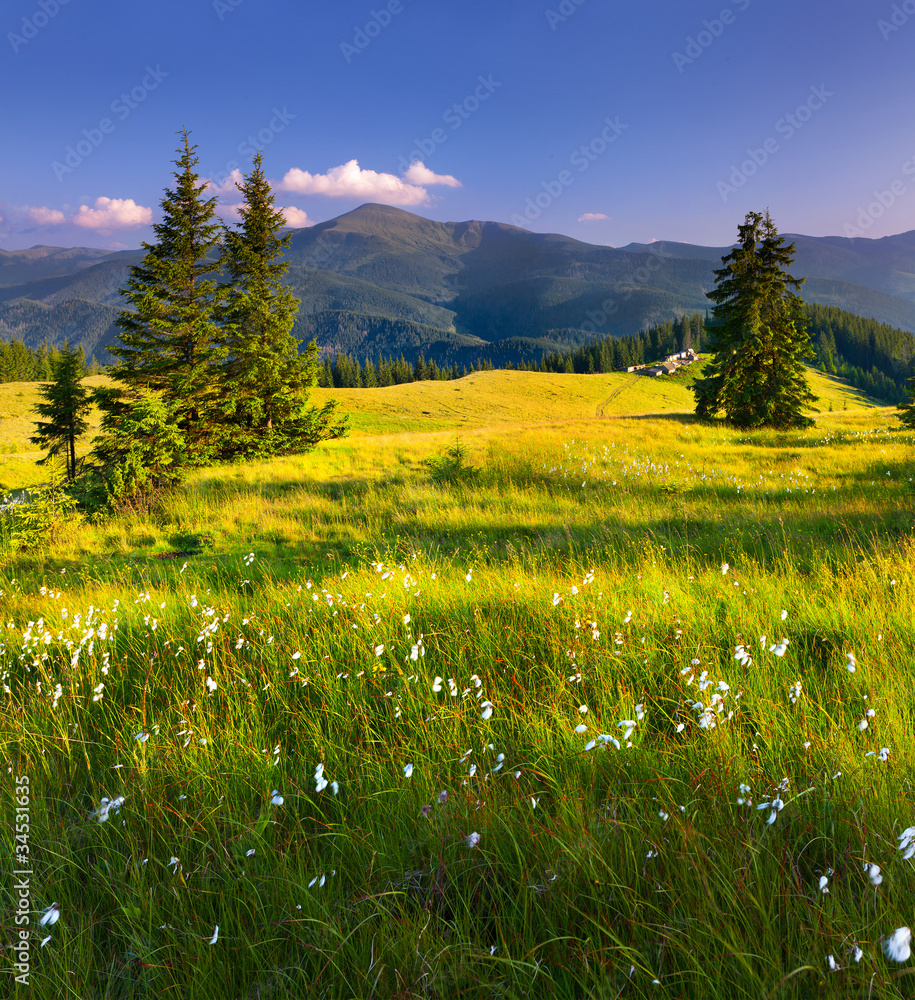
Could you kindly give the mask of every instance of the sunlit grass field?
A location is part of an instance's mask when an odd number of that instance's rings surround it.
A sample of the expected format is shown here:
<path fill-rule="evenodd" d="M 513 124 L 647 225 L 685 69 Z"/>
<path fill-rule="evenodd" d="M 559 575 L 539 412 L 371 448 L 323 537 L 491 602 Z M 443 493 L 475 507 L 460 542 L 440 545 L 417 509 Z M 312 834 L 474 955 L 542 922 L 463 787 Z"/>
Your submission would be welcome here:
<path fill-rule="evenodd" d="M 887 938 L 915 921 L 915 873 L 900 836 L 914 821 L 913 433 L 836 382 L 817 386 L 823 411 L 810 431 L 743 433 L 692 419 L 688 393 L 655 406 L 640 394 L 684 388 L 642 379 L 613 398 L 623 376 L 536 376 L 498 371 L 459 381 L 336 393 L 357 411 L 354 434 L 299 457 L 201 471 L 162 509 L 94 524 L 70 522 L 43 549 L 2 552 L 4 841 L 10 861 L 2 892 L 4 944 L 18 941 L 14 861 L 29 865 L 30 986 L 17 988 L 12 949 L 2 959 L 11 988 L 38 997 L 697 997 L 910 997 L 910 965 L 883 954 Z"/>
<path fill-rule="evenodd" d="M 501 424 L 539 424 L 605 417 L 693 412 L 695 402 L 686 377 L 652 379 L 630 374 L 581 376 L 494 371 L 475 373 L 457 381 L 413 383 L 381 389 L 313 389 L 312 401 L 320 407 L 333 398 L 350 417 L 351 432 L 358 435 L 385 435 L 446 430 L 457 431 Z M 28 441 L 34 431 L 34 405 L 40 401 L 40 383 L 0 383 L 0 491 L 32 486 L 48 481 L 50 469 L 35 464 L 44 454 Z M 837 378 L 810 369 L 810 381 L 822 412 L 874 410 L 875 403 Z M 90 430 L 79 442 L 79 454 L 86 455 L 100 418 L 96 410 L 89 417 Z M 90 387 L 111 383 L 107 376 L 90 376 L 83 381 Z"/>

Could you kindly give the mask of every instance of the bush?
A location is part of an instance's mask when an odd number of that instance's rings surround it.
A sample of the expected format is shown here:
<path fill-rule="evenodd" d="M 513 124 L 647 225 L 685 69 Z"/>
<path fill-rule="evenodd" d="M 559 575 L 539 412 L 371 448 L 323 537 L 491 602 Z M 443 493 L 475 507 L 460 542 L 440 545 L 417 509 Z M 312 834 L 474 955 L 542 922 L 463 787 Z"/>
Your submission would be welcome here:
<path fill-rule="evenodd" d="M 65 531 L 72 532 L 83 522 L 82 515 L 76 512 L 77 502 L 62 487 L 50 486 L 21 492 L 18 496 L 6 496 L 0 504 L 0 543 L 3 547 L 14 551 L 37 548 L 55 542 Z"/>
<path fill-rule="evenodd" d="M 474 480 L 479 470 L 475 467 L 465 464 L 468 454 L 468 449 L 457 436 L 454 443 L 443 456 L 426 459 L 424 465 L 429 469 L 433 481 L 443 483 L 468 483 Z"/>

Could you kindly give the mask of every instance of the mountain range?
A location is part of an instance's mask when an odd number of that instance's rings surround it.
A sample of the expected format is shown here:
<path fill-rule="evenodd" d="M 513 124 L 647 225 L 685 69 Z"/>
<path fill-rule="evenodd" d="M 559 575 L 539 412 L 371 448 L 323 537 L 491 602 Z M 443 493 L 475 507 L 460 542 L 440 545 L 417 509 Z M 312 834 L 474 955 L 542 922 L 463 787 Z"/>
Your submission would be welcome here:
<path fill-rule="evenodd" d="M 629 333 L 683 313 L 706 309 L 716 267 L 730 248 L 661 241 L 618 248 L 588 244 L 560 234 L 539 234 L 498 222 L 439 223 L 390 206 L 367 204 L 332 220 L 291 232 L 286 281 L 302 301 L 294 332 L 302 340 L 316 339 L 324 351 L 361 357 L 404 356 L 411 360 L 420 353 L 440 363 L 466 363 L 483 358 L 499 361 L 527 359 L 604 335 Z M 108 348 L 118 339 L 114 320 L 123 305 L 119 290 L 144 252 L 37 246 L 28 250 L 0 251 L 0 339 L 18 339 L 33 347 L 43 342 L 79 344 L 103 364 L 112 361 Z M 811 302 L 837 306 L 915 333 L 915 231 L 878 239 L 784 235 L 797 246 L 793 275 L 808 278 L 801 294 Z"/>

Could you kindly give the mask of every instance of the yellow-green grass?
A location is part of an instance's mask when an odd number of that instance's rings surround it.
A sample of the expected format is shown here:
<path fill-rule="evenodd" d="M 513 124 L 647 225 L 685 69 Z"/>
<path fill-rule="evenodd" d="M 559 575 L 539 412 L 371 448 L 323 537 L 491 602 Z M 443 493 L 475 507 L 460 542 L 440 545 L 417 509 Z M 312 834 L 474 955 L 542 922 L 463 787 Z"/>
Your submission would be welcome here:
<path fill-rule="evenodd" d="M 331 399 L 338 401 L 341 411 L 351 414 L 353 433 L 387 433 L 400 430 L 432 430 L 491 425 L 501 423 L 525 424 L 620 416 L 693 412 L 696 400 L 682 376 L 649 378 L 635 374 L 577 375 L 503 371 L 475 373 L 454 382 L 421 382 L 376 389 L 314 389 L 313 398 L 320 405 Z M 874 409 L 877 404 L 836 377 L 809 370 L 809 380 L 821 411 L 838 410 L 856 411 Z"/>
<path fill-rule="evenodd" d="M 891 996 L 896 968 L 881 956 L 881 939 L 911 921 L 915 873 L 896 849 L 896 837 L 913 819 L 907 788 L 911 768 L 913 547 L 909 538 L 864 560 L 801 567 L 789 548 L 775 565 L 735 555 L 727 570 L 636 536 L 631 554 L 561 551 L 540 562 L 520 547 L 496 553 L 470 543 L 451 559 L 430 554 L 329 568 L 304 564 L 297 578 L 279 582 L 255 539 L 253 559 L 107 567 L 91 557 L 43 580 L 3 579 L 7 688 L 0 726 L 9 772 L 3 814 L 12 818 L 12 776 L 27 775 L 35 997 L 132 995 L 389 997 L 542 996 L 656 995 L 653 979 L 672 996 L 702 998 Z M 102 825 L 96 813 L 103 799 L 124 795 L 124 806 Z M 40 930 L 36 918 L 54 901 L 61 907 L 60 924 Z M 713 729 L 694 702 L 724 701 Z M 880 864 L 884 883 L 873 889 L 863 864 Z M 758 804 L 785 802 L 772 825 Z M 747 644 L 752 664 L 734 662 L 737 643 Z M 843 970 L 827 979 L 830 953 Z M 787 637 L 784 658 L 769 648 Z"/>
<path fill-rule="evenodd" d="M 39 997 L 529 997 L 846 998 L 908 995 L 881 941 L 914 921 L 915 869 L 897 848 L 898 835 L 915 820 L 911 797 L 915 578 L 913 435 L 886 409 L 836 405 L 805 432 L 744 432 L 696 421 L 690 413 L 597 417 L 593 397 L 579 412 L 550 414 L 525 373 L 481 373 L 479 385 L 530 399 L 482 426 L 442 417 L 446 427 L 418 434 L 423 419 L 404 404 L 390 418 L 417 421 L 410 430 L 364 433 L 322 444 L 310 455 L 201 470 L 161 507 L 92 524 L 69 522 L 44 547 L 2 551 L 0 737 L 6 781 L 0 838 L 14 856 L 14 777 L 27 775 L 33 996 Z M 54 927 L 38 928 L 37 917 L 56 900 L 62 915 Z M 124 795 L 122 809 L 99 822 L 101 799 Z M 10 881 L 0 884 L 3 912 L 17 908 Z M 552 376 L 571 387 L 614 376 Z M 864 864 L 880 864 L 883 882 L 875 886 Z M 466 457 L 443 462 L 458 437 Z"/>
<path fill-rule="evenodd" d="M 496 371 L 475 373 L 457 381 L 412 383 L 379 389 L 313 389 L 311 398 L 317 406 L 336 399 L 342 412 L 349 415 L 351 436 L 356 436 L 448 430 L 457 431 L 501 424 L 530 425 L 637 415 L 688 413 L 694 409 L 694 396 L 682 377 L 649 378 L 633 374 L 579 375 Z M 0 490 L 24 488 L 48 481 L 49 468 L 36 464 L 44 454 L 28 441 L 34 430 L 34 405 L 39 402 L 40 383 L 0 383 Z M 877 408 L 871 399 L 837 378 L 810 369 L 809 378 L 821 412 L 840 411 L 851 413 Z M 88 433 L 79 441 L 79 454 L 87 454 L 99 421 L 98 411 L 90 413 Z M 86 378 L 89 387 L 111 382 L 104 375 Z"/>
<path fill-rule="evenodd" d="M 0 384 L 0 492 L 32 486 L 49 480 L 50 468 L 36 464 L 45 454 L 28 440 L 35 434 L 35 405 L 41 402 L 40 389 L 41 383 L 11 382 Z M 79 452 L 82 456 L 89 450 L 91 438 L 99 428 L 99 412 L 93 408 L 88 418 L 89 428 L 85 436 L 79 441 Z M 88 376 L 83 383 L 90 388 L 110 383 L 110 379 L 104 376 Z"/>

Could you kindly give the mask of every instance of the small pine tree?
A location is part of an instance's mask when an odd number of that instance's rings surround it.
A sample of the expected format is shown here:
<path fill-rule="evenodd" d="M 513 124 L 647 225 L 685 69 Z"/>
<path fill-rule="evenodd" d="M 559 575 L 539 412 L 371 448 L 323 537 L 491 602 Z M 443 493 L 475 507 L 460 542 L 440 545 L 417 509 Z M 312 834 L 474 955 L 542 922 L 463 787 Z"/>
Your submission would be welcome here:
<path fill-rule="evenodd" d="M 714 302 L 714 353 L 701 378 L 694 385 L 697 415 L 708 418 L 720 411 L 737 427 L 797 428 L 813 423 L 802 411 L 816 400 L 809 388 L 802 359 L 813 356 L 807 334 L 803 303 L 796 291 L 806 279 L 795 279 L 785 270 L 794 260 L 795 243 L 785 246 L 767 210 L 765 214 L 750 212 L 739 228 L 738 245 L 722 258 L 723 268 L 715 271 L 716 287 L 706 296 Z"/>
<path fill-rule="evenodd" d="M 49 449 L 47 456 L 37 464 L 45 464 L 63 451 L 66 464 L 66 479 L 71 482 L 77 473 L 76 441 L 87 429 L 88 425 L 85 417 L 91 406 L 90 393 L 81 383 L 86 373 L 82 349 L 72 349 L 66 343 L 63 350 L 59 351 L 51 364 L 53 380 L 42 385 L 39 392 L 44 402 L 36 404 L 35 411 L 46 420 L 36 422 L 36 434 L 30 439 L 33 444 Z"/>
<path fill-rule="evenodd" d="M 126 391 L 117 387 L 99 387 L 92 395 L 102 414 L 100 434 L 95 438 L 91 455 L 92 464 L 84 479 L 84 499 L 89 506 L 119 509 L 146 509 L 164 493 L 178 485 L 183 479 L 182 458 L 187 442 L 162 394 L 148 390 Z"/>

